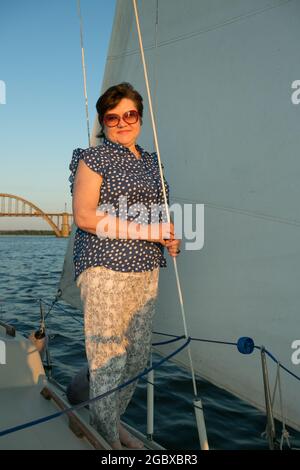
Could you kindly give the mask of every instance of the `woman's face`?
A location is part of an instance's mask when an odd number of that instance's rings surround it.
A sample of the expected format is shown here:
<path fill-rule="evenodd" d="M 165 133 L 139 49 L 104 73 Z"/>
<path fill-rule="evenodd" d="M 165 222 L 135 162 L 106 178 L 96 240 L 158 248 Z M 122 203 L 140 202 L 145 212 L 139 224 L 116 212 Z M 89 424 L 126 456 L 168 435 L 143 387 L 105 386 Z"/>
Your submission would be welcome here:
<path fill-rule="evenodd" d="M 129 124 L 123 120 L 123 116 L 126 112 L 135 110 L 137 112 L 137 108 L 135 104 L 131 99 L 123 98 L 116 107 L 107 111 L 104 117 L 111 114 L 115 114 L 119 116 L 120 120 L 118 125 L 114 127 L 108 127 L 104 122 L 104 131 L 106 138 L 113 142 L 120 144 L 129 148 L 135 145 L 137 139 L 140 133 L 141 129 L 141 121 L 140 116 L 135 124 Z"/>

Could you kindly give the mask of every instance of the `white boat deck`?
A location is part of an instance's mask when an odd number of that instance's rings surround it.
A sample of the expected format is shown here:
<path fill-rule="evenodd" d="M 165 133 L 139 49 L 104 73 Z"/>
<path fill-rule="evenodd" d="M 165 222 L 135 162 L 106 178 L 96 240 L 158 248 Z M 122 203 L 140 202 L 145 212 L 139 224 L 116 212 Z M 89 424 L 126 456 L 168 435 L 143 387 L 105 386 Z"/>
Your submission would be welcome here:
<path fill-rule="evenodd" d="M 68 425 L 68 419 L 66 414 L 50 421 L 0 437 L 0 449 L 3 450 L 28 450 L 32 449 L 37 450 L 91 450 L 92 446 L 85 438 L 79 439 L 71 430 Z M 0 389 L 0 414 L 1 430 L 13 427 L 54 413 L 59 410 L 52 402 L 45 399 L 40 395 L 40 386 L 33 386 L 31 387 L 22 387 L 11 389 Z"/>
<path fill-rule="evenodd" d="M 47 378 L 38 352 L 33 344 L 17 332 L 14 336 L 9 335 L 4 327 L 0 325 L 0 341 L 5 350 L 5 364 L 0 364 L 0 432 L 38 419 L 43 418 L 70 407 L 65 395 L 57 383 Z M 90 450 L 94 449 L 111 450 L 110 446 L 105 440 L 89 423 L 89 411 L 84 408 L 76 412 L 66 413 L 56 418 L 0 437 L 0 450 Z M 150 441 L 138 431 L 123 423 L 131 433 L 144 442 L 145 449 L 164 449 L 153 441 Z M 40 395 L 43 389 L 44 395 Z M 125 446 L 124 450 L 128 450 Z"/>

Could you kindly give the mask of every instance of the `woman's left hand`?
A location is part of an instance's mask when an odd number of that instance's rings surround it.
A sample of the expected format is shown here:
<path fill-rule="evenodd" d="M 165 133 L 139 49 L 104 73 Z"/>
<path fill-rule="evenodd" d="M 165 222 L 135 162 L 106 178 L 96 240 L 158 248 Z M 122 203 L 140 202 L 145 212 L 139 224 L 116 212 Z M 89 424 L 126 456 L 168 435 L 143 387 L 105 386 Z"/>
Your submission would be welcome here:
<path fill-rule="evenodd" d="M 166 248 L 167 248 L 170 255 L 170 256 L 174 257 L 173 256 L 177 257 L 180 252 L 181 239 L 173 239 L 171 240 L 166 240 Z"/>

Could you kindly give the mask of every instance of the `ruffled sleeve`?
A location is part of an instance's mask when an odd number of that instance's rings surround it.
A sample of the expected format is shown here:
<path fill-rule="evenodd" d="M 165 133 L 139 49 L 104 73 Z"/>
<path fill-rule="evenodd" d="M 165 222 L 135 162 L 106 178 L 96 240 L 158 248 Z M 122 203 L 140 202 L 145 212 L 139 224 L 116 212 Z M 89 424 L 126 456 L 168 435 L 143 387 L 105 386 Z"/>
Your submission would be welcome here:
<path fill-rule="evenodd" d="M 69 168 L 71 173 L 69 178 L 71 195 L 73 192 L 73 187 L 76 173 L 78 166 L 80 160 L 83 160 L 89 168 L 104 177 L 106 173 L 108 161 L 105 151 L 101 151 L 101 148 L 97 147 L 91 147 L 84 150 L 85 149 L 78 148 L 73 151 L 72 159 Z"/>

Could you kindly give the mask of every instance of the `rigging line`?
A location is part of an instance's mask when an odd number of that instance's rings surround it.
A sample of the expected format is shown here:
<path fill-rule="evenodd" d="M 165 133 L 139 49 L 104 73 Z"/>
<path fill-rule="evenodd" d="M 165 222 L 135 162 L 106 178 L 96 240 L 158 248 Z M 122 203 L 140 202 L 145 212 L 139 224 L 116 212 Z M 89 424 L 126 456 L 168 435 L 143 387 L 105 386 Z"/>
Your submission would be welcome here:
<path fill-rule="evenodd" d="M 161 182 L 167 218 L 168 223 L 170 223 L 170 215 L 167 200 L 162 167 L 159 148 L 156 125 L 154 117 L 151 94 L 149 83 L 146 61 L 145 60 L 144 50 L 141 32 L 138 12 L 137 7 L 136 0 L 132 0 L 136 22 L 139 43 L 141 55 L 148 98 L 149 108 L 156 150 L 158 159 L 160 175 Z M 181 309 L 183 323 L 184 327 L 185 337 L 187 338 L 189 337 L 187 329 L 186 319 L 181 288 L 178 272 L 176 259 L 177 258 L 173 257 L 173 261 L 179 298 Z M 194 369 L 191 354 L 190 344 L 187 349 L 190 364 L 194 394 L 197 398 L 197 388 Z"/>
<path fill-rule="evenodd" d="M 68 311 L 61 306 L 56 300 L 51 304 L 43 299 L 38 299 L 31 297 L 37 302 L 42 301 L 46 305 L 50 307 L 55 307 L 59 309 L 68 315 L 71 314 L 74 319 L 82 325 L 84 323 L 76 318 L 72 312 Z M 219 344 L 233 346 L 237 346 L 236 342 L 223 341 L 192 337 L 187 338 L 192 342 L 197 341 L 206 343 Z M 295 374 L 281 363 L 271 352 L 265 349 L 265 353 L 269 356 L 272 361 L 279 365 L 281 369 L 282 369 L 290 375 L 300 381 L 300 377 Z M 185 338 L 186 336 L 169 334 L 162 332 L 153 331 L 153 334 L 161 335 L 162 336 L 166 336 L 170 338 L 175 338 L 171 342 L 175 342 Z M 170 344 L 167 340 L 166 342 L 154 343 L 151 345 L 157 345 Z M 262 347 L 255 345 L 254 348 L 260 351 Z M 45 318 L 49 315 L 47 314 Z"/>
<path fill-rule="evenodd" d="M 239 15 L 235 17 L 226 19 L 225 20 L 207 27 L 208 28 L 192 31 L 189 33 L 171 38 L 167 40 L 162 41 L 156 46 L 159 48 L 168 46 L 173 44 L 179 42 L 187 40 L 192 39 L 199 36 L 219 29 L 235 23 L 239 23 L 241 21 L 250 19 L 254 16 L 262 14 L 270 10 L 278 8 L 287 4 L 294 0 L 282 0 L 279 4 L 275 5 L 271 5 L 251 11 L 247 13 Z M 132 49 L 134 50 L 124 51 L 119 54 L 112 55 L 108 55 L 107 60 L 118 60 L 124 57 L 140 53 L 138 49 Z M 156 45 L 152 45 L 145 48 L 145 50 L 149 51 L 154 49 Z"/>
<path fill-rule="evenodd" d="M 180 336 L 177 336 L 171 339 L 164 341 L 153 343 L 152 342 L 152 346 L 164 345 L 173 343 L 185 338 L 184 334 Z M 58 303 L 56 303 L 56 307 L 63 312 L 68 315 L 69 315 L 70 313 L 74 320 L 76 320 L 81 326 L 83 325 L 83 321 L 80 320 L 75 317 L 73 313 L 69 312 L 68 312 Z M 50 305 L 49 303 L 41 299 L 40 300 L 41 302 L 48 306 L 50 306 L 50 308 L 45 318 L 46 319 L 49 314 L 54 306 L 56 300 L 53 302 L 51 306 Z"/>
<path fill-rule="evenodd" d="M 154 107 L 156 119 L 158 114 L 157 109 L 157 86 L 158 82 L 157 77 L 158 64 L 157 66 L 158 60 L 158 32 L 159 12 L 159 0 L 156 0 L 156 10 L 155 31 L 155 42 L 154 63 L 153 71 L 154 81 Z"/>
<path fill-rule="evenodd" d="M 50 313 L 56 304 L 57 304 L 58 300 L 58 296 L 56 295 L 46 315 L 45 316 L 45 320 L 47 319 Z M 43 299 L 39 299 L 40 302 L 43 302 Z"/>
<path fill-rule="evenodd" d="M 58 303 L 59 302 L 54 301 L 46 317 L 46 319 L 48 315 L 52 309 L 52 306 L 55 307 L 67 315 L 71 315 L 73 319 L 77 322 L 82 326 L 83 326 L 83 320 L 78 319 L 75 315 L 71 310 L 67 311 L 63 306 Z M 50 304 L 46 301 L 42 299 L 41 300 L 45 305 L 50 306 Z"/>
<path fill-rule="evenodd" d="M 282 427 L 282 433 L 280 441 L 280 450 L 284 449 L 283 448 L 284 440 L 290 449 L 291 448 L 290 437 L 291 437 L 286 427 L 286 416 L 284 412 L 283 399 L 280 371 L 280 363 L 278 363 L 277 366 L 277 375 L 276 380 L 278 380 L 278 388 L 280 404 L 281 417 Z"/>
<path fill-rule="evenodd" d="M 182 339 L 185 339 L 185 336 L 180 336 L 182 337 L 172 338 L 174 339 L 158 342 L 156 342 L 152 343 L 152 347 L 161 346 L 161 345 L 165 345 L 177 342 Z"/>
<path fill-rule="evenodd" d="M 83 32 L 83 24 L 82 17 L 81 13 L 80 0 L 77 0 L 78 13 L 80 24 L 80 41 L 81 47 L 82 67 L 83 79 L 84 91 L 85 103 L 86 119 L 87 125 L 88 141 L 89 147 L 91 146 L 90 133 L 89 115 L 88 104 L 87 88 L 86 79 L 85 55 L 84 53 Z"/>
<path fill-rule="evenodd" d="M 280 362 L 271 352 L 266 349 L 265 350 L 266 355 L 268 355 L 271 360 L 277 364 L 279 364 L 281 369 L 282 369 L 290 375 L 295 378 L 299 381 L 300 381 L 300 376 L 299 376 L 295 374 L 291 371 L 285 366 L 281 363 Z"/>
<path fill-rule="evenodd" d="M 179 196 L 174 196 L 170 199 L 172 200 L 185 203 L 203 204 L 206 207 L 222 211 L 225 211 L 242 215 L 249 217 L 262 219 L 262 220 L 274 222 L 299 227 L 300 225 L 300 220 L 294 219 L 289 219 L 269 214 L 257 212 L 255 210 L 251 210 L 241 209 L 233 207 L 220 205 L 216 203 L 212 203 L 207 201 L 200 201 L 190 198 L 186 198 Z"/>
<path fill-rule="evenodd" d="M 167 336 L 171 338 L 171 337 L 176 338 L 182 337 L 178 335 L 168 334 L 163 332 L 153 331 L 153 334 L 161 335 L 163 336 Z"/>
<path fill-rule="evenodd" d="M 279 364 L 280 368 L 299 381 L 300 381 L 300 376 L 299 376 L 295 374 L 281 363 L 271 352 L 264 348 L 264 350 L 266 354 L 271 360 L 277 364 Z M 207 343 L 220 344 L 233 346 L 237 346 L 237 343 L 233 342 L 225 341 L 212 340 L 200 338 L 190 337 L 191 342 L 194 341 L 198 341 Z M 254 345 L 254 349 L 261 351 L 261 346 Z"/>
<path fill-rule="evenodd" d="M 181 35 L 161 42 L 158 47 L 162 47 L 167 46 L 174 43 L 190 39 L 200 35 L 208 33 L 219 29 L 235 23 L 246 20 L 250 19 L 251 20 L 253 16 L 259 15 L 264 13 L 267 11 L 275 9 L 287 4 L 293 0 L 282 0 L 279 4 L 275 5 L 268 5 L 264 7 L 249 11 L 248 13 L 244 13 L 240 15 L 233 17 L 212 25 L 204 29 L 199 30 L 190 32 L 191 33 Z"/>
<path fill-rule="evenodd" d="M 61 306 L 57 301 L 57 297 L 52 303 L 51 305 L 46 301 L 42 299 L 39 299 L 43 304 L 50 307 L 50 308 L 47 314 L 46 313 L 45 319 L 46 319 L 51 311 L 54 307 L 54 306 L 67 315 L 71 315 L 75 321 L 77 321 L 82 327 L 83 323 L 84 322 L 78 319 L 77 319 L 73 313 L 68 311 Z M 186 338 L 184 337 L 186 336 L 182 335 L 180 336 L 176 336 L 171 339 L 164 341 L 153 343 L 152 342 L 152 346 L 164 345 L 173 343 Z"/>

